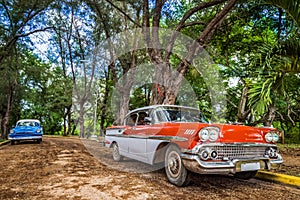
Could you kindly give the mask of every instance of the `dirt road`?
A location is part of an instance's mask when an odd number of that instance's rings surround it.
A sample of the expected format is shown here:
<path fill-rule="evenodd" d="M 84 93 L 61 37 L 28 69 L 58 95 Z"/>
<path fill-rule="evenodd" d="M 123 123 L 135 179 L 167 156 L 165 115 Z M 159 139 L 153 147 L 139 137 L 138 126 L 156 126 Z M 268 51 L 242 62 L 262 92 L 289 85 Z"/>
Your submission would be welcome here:
<path fill-rule="evenodd" d="M 299 198 L 300 194 L 300 189 L 273 183 L 266 182 L 254 179 L 247 181 L 238 180 L 227 176 L 212 176 L 194 175 L 191 185 L 187 187 L 181 188 L 171 185 L 167 180 L 163 170 L 159 170 L 153 171 L 152 167 L 130 160 L 125 160 L 121 163 L 112 162 L 110 150 L 103 147 L 95 141 L 81 140 L 74 138 L 71 139 L 51 138 L 46 137 L 41 144 L 29 143 L 23 143 L 15 145 L 5 145 L 0 147 L 0 199 L 102 199 L 232 199 L 276 199 L 295 200 Z"/>

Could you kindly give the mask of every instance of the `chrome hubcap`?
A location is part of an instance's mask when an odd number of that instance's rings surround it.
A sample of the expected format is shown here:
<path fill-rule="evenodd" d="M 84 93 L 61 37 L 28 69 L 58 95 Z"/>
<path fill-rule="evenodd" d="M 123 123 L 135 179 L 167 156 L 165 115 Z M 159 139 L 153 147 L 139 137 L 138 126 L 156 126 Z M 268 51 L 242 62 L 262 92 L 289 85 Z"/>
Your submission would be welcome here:
<path fill-rule="evenodd" d="M 172 152 L 169 154 L 168 161 L 168 168 L 171 175 L 171 176 L 176 177 L 178 176 L 181 169 L 181 162 L 180 157 L 177 152 Z"/>

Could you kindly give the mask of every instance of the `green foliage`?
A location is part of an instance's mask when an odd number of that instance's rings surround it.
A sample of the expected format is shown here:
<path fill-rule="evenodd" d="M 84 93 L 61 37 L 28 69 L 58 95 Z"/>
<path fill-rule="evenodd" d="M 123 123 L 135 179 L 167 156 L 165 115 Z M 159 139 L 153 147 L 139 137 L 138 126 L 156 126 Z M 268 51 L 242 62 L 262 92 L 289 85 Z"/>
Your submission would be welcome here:
<path fill-rule="evenodd" d="M 296 149 L 300 148 L 300 144 L 297 144 L 292 143 L 288 144 L 278 144 L 278 147 L 281 149 L 287 148 L 292 149 Z"/>
<path fill-rule="evenodd" d="M 299 51 L 298 46 L 299 46 L 296 42 L 293 49 L 290 39 L 278 45 L 267 45 L 267 44 L 260 48 L 259 58 L 254 59 L 254 65 L 257 66 L 256 74 L 257 74 L 256 78 L 249 79 L 246 81 L 249 88 L 249 104 L 253 106 L 253 109 L 257 111 L 260 116 L 268 110 L 268 106 L 272 104 L 279 95 L 286 96 L 286 91 L 285 80 L 287 79 L 284 77 L 290 73 L 296 73 L 300 72 L 299 63 Z"/>
<path fill-rule="evenodd" d="M 152 88 L 152 84 L 147 84 L 134 90 L 131 96 L 130 101 L 130 110 L 131 110 L 142 107 L 147 106 L 149 105 L 150 101 L 150 93 Z"/>

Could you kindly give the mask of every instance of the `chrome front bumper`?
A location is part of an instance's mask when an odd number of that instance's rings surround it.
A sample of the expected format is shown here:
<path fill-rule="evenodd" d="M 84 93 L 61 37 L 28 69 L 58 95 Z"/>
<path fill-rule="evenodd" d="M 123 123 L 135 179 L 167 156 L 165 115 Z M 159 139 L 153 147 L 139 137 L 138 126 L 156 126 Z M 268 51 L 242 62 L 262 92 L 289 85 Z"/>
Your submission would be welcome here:
<path fill-rule="evenodd" d="M 269 170 L 277 165 L 281 164 L 284 161 L 279 153 L 277 159 L 272 159 L 266 156 L 256 156 L 244 158 L 234 158 L 226 160 L 202 160 L 199 154 L 199 150 L 203 146 L 199 145 L 190 151 L 184 151 L 181 155 L 183 163 L 188 170 L 198 173 L 203 174 L 235 174 L 236 172 L 247 171 L 254 171 L 258 170 L 263 169 Z M 249 166 L 254 165 L 254 168 L 245 168 L 245 166 Z"/>
<path fill-rule="evenodd" d="M 8 137 L 9 140 L 33 140 L 42 139 L 42 136 L 29 136 L 31 137 L 27 136 L 29 137 Z"/>

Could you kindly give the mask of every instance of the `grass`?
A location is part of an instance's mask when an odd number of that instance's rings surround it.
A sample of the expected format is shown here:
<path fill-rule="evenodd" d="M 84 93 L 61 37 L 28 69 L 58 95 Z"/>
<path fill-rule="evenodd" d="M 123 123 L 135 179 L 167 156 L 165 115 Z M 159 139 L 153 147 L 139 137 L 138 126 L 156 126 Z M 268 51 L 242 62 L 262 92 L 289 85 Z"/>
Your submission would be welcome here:
<path fill-rule="evenodd" d="M 0 138 L 0 145 L 1 143 L 7 141 L 4 139 Z"/>
<path fill-rule="evenodd" d="M 281 148 L 295 149 L 300 148 L 300 144 L 277 144 L 278 147 Z"/>

